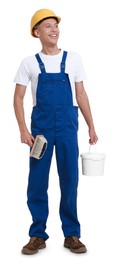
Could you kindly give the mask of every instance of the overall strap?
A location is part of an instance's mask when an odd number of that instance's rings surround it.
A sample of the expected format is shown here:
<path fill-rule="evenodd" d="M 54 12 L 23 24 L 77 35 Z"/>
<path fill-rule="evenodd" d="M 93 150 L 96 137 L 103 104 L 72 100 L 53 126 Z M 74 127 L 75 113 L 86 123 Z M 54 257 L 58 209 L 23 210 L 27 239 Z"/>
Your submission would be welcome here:
<path fill-rule="evenodd" d="M 65 63 L 67 55 L 67 52 L 65 51 L 64 50 L 62 60 L 60 66 L 61 72 L 65 72 Z"/>
<path fill-rule="evenodd" d="M 41 72 L 41 73 L 45 73 L 46 72 L 45 69 L 44 63 L 42 61 L 38 53 L 35 55 L 35 56 L 39 64 L 39 65 Z"/>

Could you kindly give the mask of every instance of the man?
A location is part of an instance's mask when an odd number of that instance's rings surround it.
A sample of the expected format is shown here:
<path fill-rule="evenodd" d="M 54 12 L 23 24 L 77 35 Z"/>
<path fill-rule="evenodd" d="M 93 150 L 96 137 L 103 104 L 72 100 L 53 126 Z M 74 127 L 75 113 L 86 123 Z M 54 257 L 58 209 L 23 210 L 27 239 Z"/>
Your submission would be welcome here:
<path fill-rule="evenodd" d="M 83 81 L 85 78 L 84 70 L 79 56 L 77 53 L 67 52 L 59 49 L 57 45 L 59 34 L 59 30 L 58 25 L 61 19 L 52 11 L 47 9 L 41 9 L 34 14 L 31 20 L 31 35 L 39 39 L 42 45 L 42 50 L 37 54 L 23 60 L 15 77 L 16 87 L 14 97 L 14 108 L 20 131 L 21 137 L 21 142 L 27 144 L 32 148 L 36 135 L 40 134 L 44 135 L 48 142 L 48 147 L 43 157 L 39 160 L 30 157 L 30 168 L 27 195 L 28 199 L 27 203 L 32 216 L 33 222 L 29 231 L 30 241 L 22 250 L 22 254 L 34 254 L 38 252 L 38 250 L 47 247 L 45 242 L 48 238 L 48 234 L 45 232 L 48 213 L 48 199 L 47 195 L 49 172 L 54 145 L 55 147 L 57 166 L 59 176 L 61 193 L 60 212 L 60 216 L 62 223 L 62 228 L 65 239 L 64 242 L 64 247 L 68 248 L 75 253 L 85 253 L 87 250 L 85 245 L 79 240 L 80 236 L 80 226 L 77 214 L 77 196 L 78 174 L 78 142 L 77 138 L 78 124 L 78 107 L 79 107 L 84 117 L 89 129 L 89 142 L 94 145 L 98 139 L 95 131 L 89 103 L 87 95 L 84 89 Z M 31 134 L 27 127 L 25 121 L 25 115 L 23 105 L 24 98 L 29 81 L 31 81 L 33 100 L 33 109 L 31 119 Z"/>

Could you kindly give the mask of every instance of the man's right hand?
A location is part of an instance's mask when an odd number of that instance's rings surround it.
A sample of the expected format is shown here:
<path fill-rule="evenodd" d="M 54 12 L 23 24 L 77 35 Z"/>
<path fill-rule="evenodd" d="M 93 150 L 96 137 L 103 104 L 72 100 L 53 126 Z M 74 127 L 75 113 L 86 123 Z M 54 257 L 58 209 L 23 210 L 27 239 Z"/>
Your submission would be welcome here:
<path fill-rule="evenodd" d="M 21 133 L 21 142 L 26 144 L 30 146 L 31 147 L 32 147 L 35 139 L 34 138 L 28 131 L 24 131 L 26 132 Z"/>

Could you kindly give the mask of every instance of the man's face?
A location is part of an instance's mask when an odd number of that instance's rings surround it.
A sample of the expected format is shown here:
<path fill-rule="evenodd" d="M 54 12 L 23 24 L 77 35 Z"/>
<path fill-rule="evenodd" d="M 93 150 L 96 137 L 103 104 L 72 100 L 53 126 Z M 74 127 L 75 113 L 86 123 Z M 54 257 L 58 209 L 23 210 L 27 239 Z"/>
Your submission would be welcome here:
<path fill-rule="evenodd" d="M 57 44 L 57 43 L 59 36 L 59 31 L 58 24 L 56 20 L 57 19 L 51 18 L 49 18 L 41 22 L 37 29 L 36 28 L 34 32 L 35 34 L 40 40 L 42 44 L 47 45 L 53 45 Z"/>

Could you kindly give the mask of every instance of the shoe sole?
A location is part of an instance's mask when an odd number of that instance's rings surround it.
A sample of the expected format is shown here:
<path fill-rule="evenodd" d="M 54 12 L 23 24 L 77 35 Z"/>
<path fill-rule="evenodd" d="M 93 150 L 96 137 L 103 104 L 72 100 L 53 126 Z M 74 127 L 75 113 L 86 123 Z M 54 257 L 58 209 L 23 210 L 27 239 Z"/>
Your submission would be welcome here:
<path fill-rule="evenodd" d="M 38 253 L 39 250 L 46 248 L 46 244 L 42 244 L 44 245 L 41 245 L 37 248 L 39 249 L 33 250 L 33 251 L 26 248 L 23 248 L 21 252 L 23 254 L 32 255 Z"/>
<path fill-rule="evenodd" d="M 86 253 L 87 251 L 86 247 L 82 247 L 78 249 L 74 249 L 69 246 L 69 245 L 65 243 L 64 246 L 66 248 L 70 250 L 71 252 L 81 254 L 82 253 Z"/>

